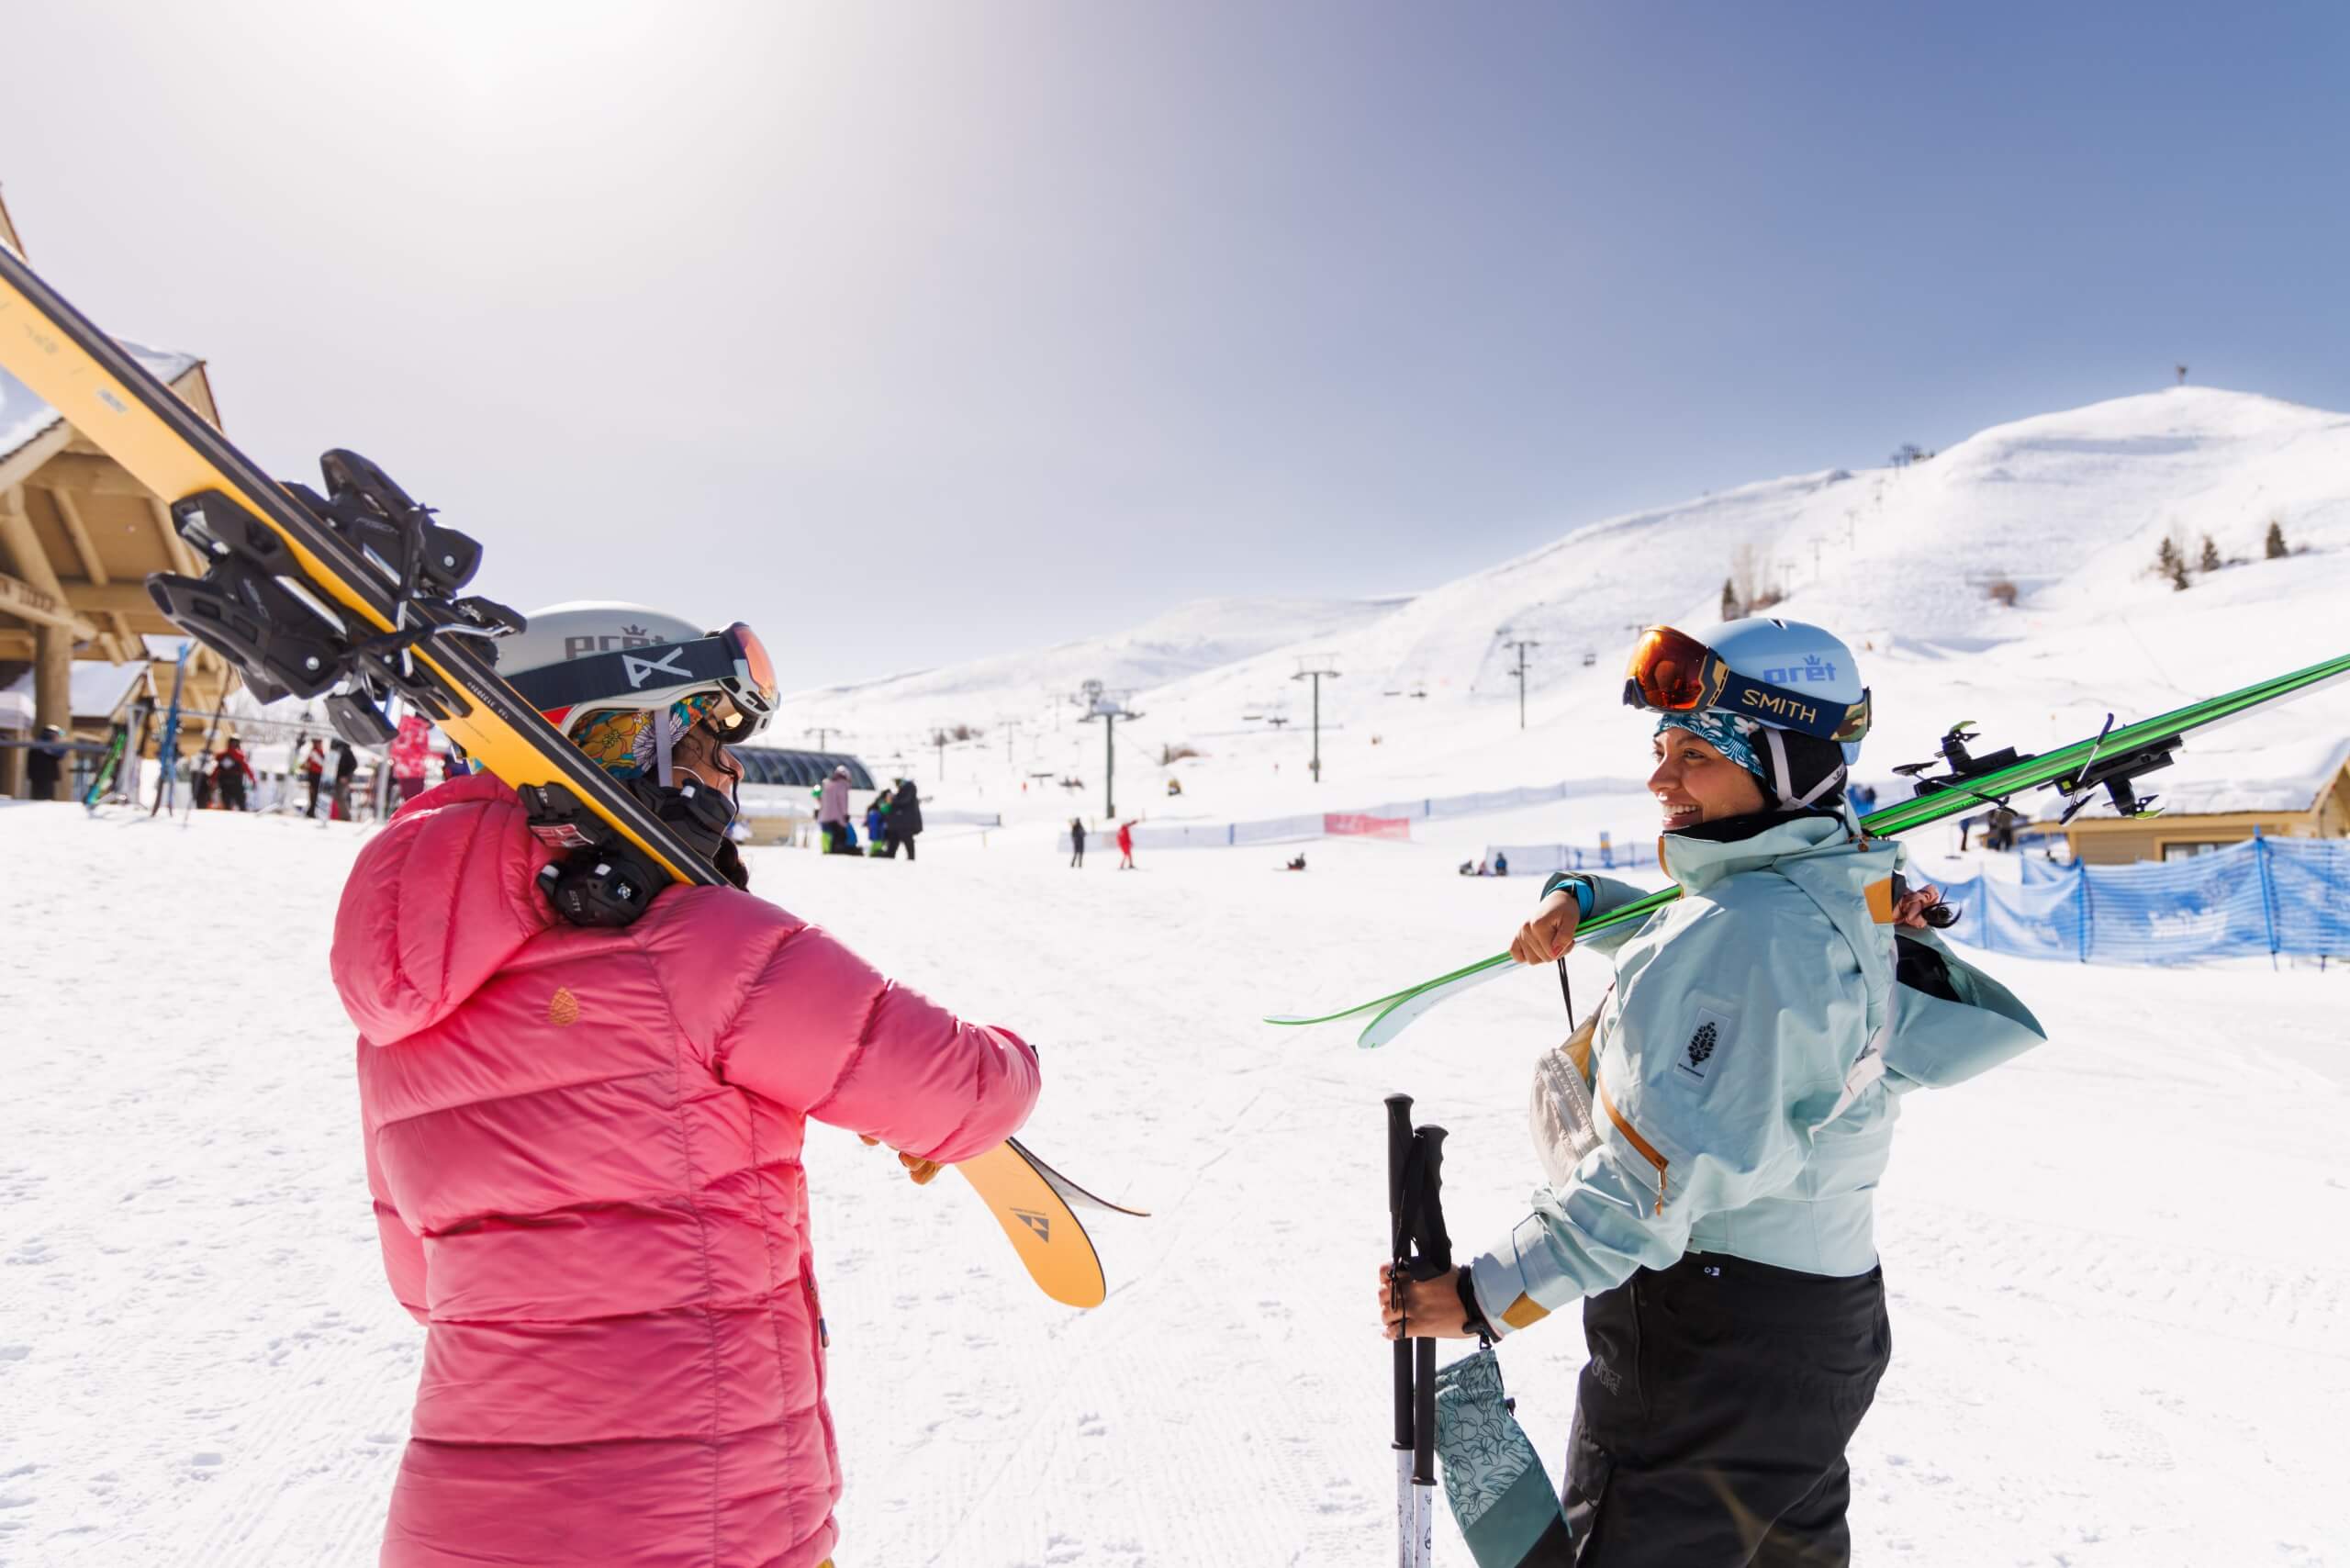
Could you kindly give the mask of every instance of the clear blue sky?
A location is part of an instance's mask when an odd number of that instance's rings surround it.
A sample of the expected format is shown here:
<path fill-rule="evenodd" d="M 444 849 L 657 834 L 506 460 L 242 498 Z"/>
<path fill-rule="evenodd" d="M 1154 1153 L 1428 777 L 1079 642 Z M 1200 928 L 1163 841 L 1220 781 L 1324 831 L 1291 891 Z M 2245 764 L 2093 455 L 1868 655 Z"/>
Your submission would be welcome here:
<path fill-rule="evenodd" d="M 276 0 L 174 9 L 103 1 L 11 18 L 0 181 L 38 265 L 115 330 L 209 355 L 230 432 L 289 476 L 333 443 L 364 450 L 491 546 L 483 588 L 518 602 L 620 595 L 767 627 L 797 685 L 848 678 L 1120 628 L 1188 597 L 1254 590 L 1345 595 L 1429 587 L 1609 513 L 1789 471 L 1878 463 L 1902 441 L 1939 447 L 1988 423 L 2191 379 L 2350 409 L 2350 6 L 1096 4 L 322 6 Z"/>

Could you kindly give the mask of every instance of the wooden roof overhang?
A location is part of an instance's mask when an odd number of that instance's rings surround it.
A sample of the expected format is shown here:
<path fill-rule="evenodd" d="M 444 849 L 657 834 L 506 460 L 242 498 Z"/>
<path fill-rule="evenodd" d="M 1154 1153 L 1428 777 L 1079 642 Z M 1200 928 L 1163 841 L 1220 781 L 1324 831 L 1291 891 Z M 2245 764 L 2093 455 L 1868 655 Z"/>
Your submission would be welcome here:
<path fill-rule="evenodd" d="M 143 582 L 149 572 L 201 573 L 194 551 L 173 532 L 166 504 L 60 418 L 0 457 L 0 660 L 32 659 L 38 625 L 62 627 L 72 634 L 79 654 L 119 662 L 148 661 L 143 634 L 184 635 L 155 609 Z M 237 682 L 225 661 L 198 645 L 191 655 L 185 701 L 213 707 Z M 219 421 L 205 365 L 198 361 L 169 382 L 173 391 L 217 428 Z M 157 670 L 159 689 L 168 690 L 171 665 L 162 660 Z"/>

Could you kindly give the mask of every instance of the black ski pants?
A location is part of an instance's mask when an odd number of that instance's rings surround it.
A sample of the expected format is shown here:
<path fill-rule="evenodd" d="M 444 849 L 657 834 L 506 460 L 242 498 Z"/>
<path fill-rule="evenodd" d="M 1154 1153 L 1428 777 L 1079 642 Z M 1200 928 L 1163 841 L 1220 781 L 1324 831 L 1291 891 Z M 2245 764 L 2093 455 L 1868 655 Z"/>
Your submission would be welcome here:
<path fill-rule="evenodd" d="M 1870 1406 L 1892 1349 L 1880 1269 L 1850 1279 L 1818 1276 L 1716 1254 L 1693 1253 L 1665 1271 L 1641 1270 L 1624 1284 L 1584 1302 L 1588 1361 L 1580 1378 L 1564 1499 L 1579 1568 L 1847 1568 L 1851 1559 L 1845 1448 Z"/>
<path fill-rule="evenodd" d="M 910 863 L 916 859 L 914 836 L 890 833 L 886 835 L 886 857 L 895 859 L 901 846 Z"/>

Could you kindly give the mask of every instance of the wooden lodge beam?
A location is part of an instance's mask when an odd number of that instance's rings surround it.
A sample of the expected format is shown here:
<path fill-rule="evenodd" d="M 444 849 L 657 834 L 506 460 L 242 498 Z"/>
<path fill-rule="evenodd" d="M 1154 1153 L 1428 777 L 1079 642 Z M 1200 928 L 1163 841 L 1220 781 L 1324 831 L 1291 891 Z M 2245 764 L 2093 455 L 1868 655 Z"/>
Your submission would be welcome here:
<path fill-rule="evenodd" d="M 62 488 L 49 492 L 60 521 L 83 567 L 84 578 L 102 587 L 109 583 L 108 575 L 72 492 Z M 106 648 L 113 662 L 128 663 L 139 655 L 141 647 L 123 611 L 110 611 Z"/>
<path fill-rule="evenodd" d="M 51 489 L 50 494 L 62 525 L 84 568 L 83 575 L 93 583 L 106 585 L 109 578 L 71 492 L 62 489 Z"/>
<path fill-rule="evenodd" d="M 0 459 L 0 492 L 12 490 L 68 449 L 76 433 L 72 427 L 61 419 L 24 445 Z"/>
<path fill-rule="evenodd" d="M 55 492 L 71 491 L 102 497 L 146 498 L 152 492 L 111 458 L 80 451 L 70 445 L 50 460 L 28 481 L 33 487 Z"/>
<path fill-rule="evenodd" d="M 98 584 L 72 580 L 64 583 L 64 600 L 76 610 L 88 615 L 136 615 L 152 616 L 159 613 L 143 582 L 118 581 Z"/>
<path fill-rule="evenodd" d="M 174 570 L 182 576 L 201 576 L 203 569 L 191 546 L 178 534 L 173 524 L 169 510 L 163 501 L 150 493 L 145 492 L 150 514 L 164 543 Z"/>
<path fill-rule="evenodd" d="M 78 642 L 96 641 L 102 633 L 98 625 L 76 611 L 70 603 L 17 577 L 0 574 L 0 613 L 67 632 Z"/>
<path fill-rule="evenodd" d="M 64 595 L 60 581 L 35 532 L 19 487 L 0 491 L 0 554 L 7 557 L 11 569 L 49 598 L 62 604 Z"/>

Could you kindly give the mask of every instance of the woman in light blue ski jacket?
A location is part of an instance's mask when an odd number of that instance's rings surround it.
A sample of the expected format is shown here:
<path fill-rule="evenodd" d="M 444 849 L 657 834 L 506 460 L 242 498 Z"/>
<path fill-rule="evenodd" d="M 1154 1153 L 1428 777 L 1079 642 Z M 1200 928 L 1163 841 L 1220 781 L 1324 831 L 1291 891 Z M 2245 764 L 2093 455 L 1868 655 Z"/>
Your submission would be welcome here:
<path fill-rule="evenodd" d="M 1800 623 L 1745 620 L 1669 645 L 1678 663 L 1648 689 L 1670 700 L 1677 675 L 1707 701 L 1660 718 L 1651 787 L 1665 813 L 1658 859 L 1684 896 L 1638 925 L 1607 929 L 1588 945 L 1613 957 L 1614 984 L 1567 1051 L 1589 1093 L 1561 1120 L 1531 1213 L 1454 1277 L 1407 1285 L 1404 1316 L 1415 1334 L 1511 1335 L 1580 1300 L 1590 1361 L 1581 1381 L 1565 1499 L 1578 1568 L 1830 1566 L 1849 1562 L 1844 1453 L 1891 1352 L 1873 1230 L 1873 1191 L 1886 1164 L 1902 1092 L 1970 1078 L 2041 1041 L 2039 1024 L 2006 989 L 1950 954 L 1926 925 L 1934 895 L 1905 891 L 1899 846 L 1863 839 L 1841 793 L 1868 701 L 1841 643 Z M 1529 964 L 1561 957 L 1581 923 L 1642 894 L 1607 878 L 1554 877 L 1512 951 Z M 1639 674 L 1655 632 L 1637 656 L 1627 700 L 1647 708 Z M 1798 731 L 1747 715 L 1784 711 L 1811 727 Z"/>

